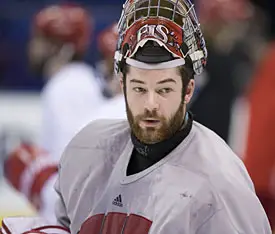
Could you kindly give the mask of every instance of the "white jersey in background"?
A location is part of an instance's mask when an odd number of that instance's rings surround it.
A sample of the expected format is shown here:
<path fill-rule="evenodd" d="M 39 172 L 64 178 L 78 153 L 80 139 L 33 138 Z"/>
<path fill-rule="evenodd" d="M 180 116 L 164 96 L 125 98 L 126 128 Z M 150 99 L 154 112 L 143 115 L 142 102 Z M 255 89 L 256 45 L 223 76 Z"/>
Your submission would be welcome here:
<path fill-rule="evenodd" d="M 57 162 L 58 158 L 53 159 L 50 154 L 36 153 L 36 150 L 31 150 L 33 146 L 26 146 L 22 145 L 10 156 L 8 161 L 6 164 L 6 170 L 10 173 L 6 174 L 8 179 L 15 188 L 24 194 L 31 201 L 37 203 L 35 204 L 39 209 L 39 215 L 52 223 L 55 217 L 54 213 L 55 207 L 55 203 L 57 199 L 57 195 L 54 190 L 54 186 L 57 176 Z M 87 113 L 83 113 L 82 119 L 82 123 L 77 122 L 77 123 L 86 125 L 94 120 L 103 118 L 122 119 L 126 119 L 126 114 L 124 98 L 122 94 L 111 99 L 107 100 L 94 110 L 96 114 L 91 116 L 87 109 Z M 25 168 L 22 172 L 14 173 L 12 168 L 19 167 L 16 165 L 21 165 Z M 36 181 L 40 181 L 38 188 L 39 189 L 33 190 Z M 28 162 L 24 159 L 26 158 L 33 159 Z M 60 128 L 56 128 L 54 133 L 58 135 L 56 131 Z M 66 126 L 70 128 L 73 126 Z M 59 140 L 54 138 L 52 139 Z"/>
<path fill-rule="evenodd" d="M 101 91 L 100 86 L 98 82 L 93 68 L 86 64 L 81 62 L 74 62 L 64 66 L 58 73 L 51 77 L 42 92 L 42 147 L 46 149 L 54 159 L 59 160 L 60 157 L 65 147 L 74 135 L 87 124 L 88 116 L 93 116 L 99 106 L 101 106 L 104 101 Z"/>
<path fill-rule="evenodd" d="M 91 120 L 104 119 L 127 119 L 125 103 L 124 96 L 123 94 L 120 94 L 108 100 L 100 107 L 98 109 L 92 117 Z"/>
<path fill-rule="evenodd" d="M 125 105 L 124 97 L 123 94 L 120 94 L 115 97 L 110 99 L 106 101 L 99 107 L 94 110 L 95 114 L 91 117 L 87 115 L 87 119 L 83 122 L 88 124 L 89 123 L 95 120 L 102 119 L 127 119 Z M 41 198 L 43 206 L 43 207 L 40 211 L 40 215 L 48 220 L 52 221 L 54 217 L 54 209 L 55 203 L 57 199 L 57 195 L 53 188 L 57 177 L 57 173 L 56 173 L 47 180 L 41 191 Z"/>

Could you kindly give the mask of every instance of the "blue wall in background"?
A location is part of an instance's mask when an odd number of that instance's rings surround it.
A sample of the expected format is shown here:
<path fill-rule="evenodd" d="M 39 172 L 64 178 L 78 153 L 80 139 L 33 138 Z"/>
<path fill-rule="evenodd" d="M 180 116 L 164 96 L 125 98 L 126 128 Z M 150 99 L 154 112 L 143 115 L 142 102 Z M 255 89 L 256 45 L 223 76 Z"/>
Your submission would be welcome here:
<path fill-rule="evenodd" d="M 31 23 L 33 15 L 40 9 L 49 4 L 56 3 L 64 1 L 38 0 L 22 0 L 18 1 L 10 0 L 0 0 L 0 89 L 35 90 L 40 90 L 43 84 L 43 81 L 37 77 L 34 77 L 30 74 L 27 63 L 26 50 L 29 37 L 29 27 Z M 97 1 L 77 0 L 79 1 L 74 1 L 83 5 L 91 12 L 94 18 L 95 25 L 94 32 L 91 38 L 92 42 L 91 46 L 87 52 L 87 61 L 93 64 L 99 57 L 96 44 L 96 37 L 99 31 L 103 29 L 119 18 L 123 1 L 119 0 L 103 0 Z"/>

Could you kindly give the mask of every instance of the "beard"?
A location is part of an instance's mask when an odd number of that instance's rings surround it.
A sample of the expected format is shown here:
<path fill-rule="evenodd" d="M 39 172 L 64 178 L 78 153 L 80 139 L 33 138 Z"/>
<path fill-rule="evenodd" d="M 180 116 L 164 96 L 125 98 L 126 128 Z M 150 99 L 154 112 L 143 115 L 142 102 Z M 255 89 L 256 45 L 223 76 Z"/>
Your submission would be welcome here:
<path fill-rule="evenodd" d="M 126 99 L 126 109 L 128 121 L 132 131 L 136 138 L 143 143 L 148 144 L 154 144 L 165 140 L 171 138 L 179 129 L 180 131 L 184 118 L 184 112 L 183 103 L 180 104 L 176 112 L 168 119 L 163 116 L 159 116 L 155 110 L 151 112 L 146 109 L 143 114 L 134 116 L 128 104 Z M 140 122 L 147 118 L 152 118 L 156 119 L 160 122 L 159 127 L 152 127 L 140 128 Z"/>

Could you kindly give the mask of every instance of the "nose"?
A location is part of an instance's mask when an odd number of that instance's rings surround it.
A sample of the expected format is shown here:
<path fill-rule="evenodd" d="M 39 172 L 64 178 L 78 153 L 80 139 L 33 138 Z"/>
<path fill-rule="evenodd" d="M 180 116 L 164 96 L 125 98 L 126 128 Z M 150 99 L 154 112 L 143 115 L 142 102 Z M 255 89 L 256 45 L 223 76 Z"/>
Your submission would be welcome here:
<path fill-rule="evenodd" d="M 150 111 L 157 110 L 159 109 L 159 104 L 157 96 L 155 92 L 148 92 L 148 93 L 145 103 L 145 109 L 146 109 Z"/>

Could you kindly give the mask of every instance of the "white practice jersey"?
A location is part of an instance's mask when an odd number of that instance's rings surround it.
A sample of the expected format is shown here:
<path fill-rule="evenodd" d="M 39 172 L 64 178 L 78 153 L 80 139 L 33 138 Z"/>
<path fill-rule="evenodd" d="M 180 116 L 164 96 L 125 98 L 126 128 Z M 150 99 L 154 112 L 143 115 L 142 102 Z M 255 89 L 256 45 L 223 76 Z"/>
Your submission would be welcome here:
<path fill-rule="evenodd" d="M 125 103 L 124 96 L 123 94 L 120 94 L 106 101 L 102 106 L 98 108 L 95 114 L 92 118 L 92 120 L 103 119 L 127 119 Z"/>
<path fill-rule="evenodd" d="M 78 62 L 74 62 L 65 66 L 57 73 L 52 77 L 51 77 L 43 90 L 42 95 L 42 147 L 46 149 L 56 160 L 59 160 L 62 153 L 65 147 L 75 134 L 86 125 L 88 124 L 90 118 L 95 114 L 96 110 L 104 101 L 104 99 L 101 93 L 101 89 L 96 77 L 95 73 L 92 67 L 84 63 Z"/>
<path fill-rule="evenodd" d="M 100 107 L 96 108 L 95 113 L 96 114 L 91 117 L 86 115 L 87 119 L 82 122 L 87 123 L 88 123 L 94 120 L 99 119 L 104 119 L 108 118 L 115 119 L 127 119 L 126 114 L 124 97 L 122 94 L 115 97 L 105 101 L 105 102 L 100 105 Z M 53 188 L 53 186 L 56 180 L 56 175 L 54 175 L 50 177 L 48 181 L 46 181 L 41 191 L 41 202 L 40 215 L 50 221 L 53 221 L 54 215 L 54 208 L 56 200 L 57 195 Z"/>
<path fill-rule="evenodd" d="M 210 130 L 194 121 L 188 136 L 168 155 L 152 166 L 136 174 L 126 176 L 127 167 L 133 149 L 128 122 L 121 120 L 98 120 L 85 127 L 82 131 L 75 136 L 66 149 L 60 162 L 59 177 L 55 186 L 59 196 L 57 204 L 57 216 L 59 223 L 70 229 L 72 234 L 96 234 L 100 233 L 149 234 L 271 234 L 271 230 L 265 213 L 255 193 L 252 182 L 242 162 L 218 136 Z"/>

